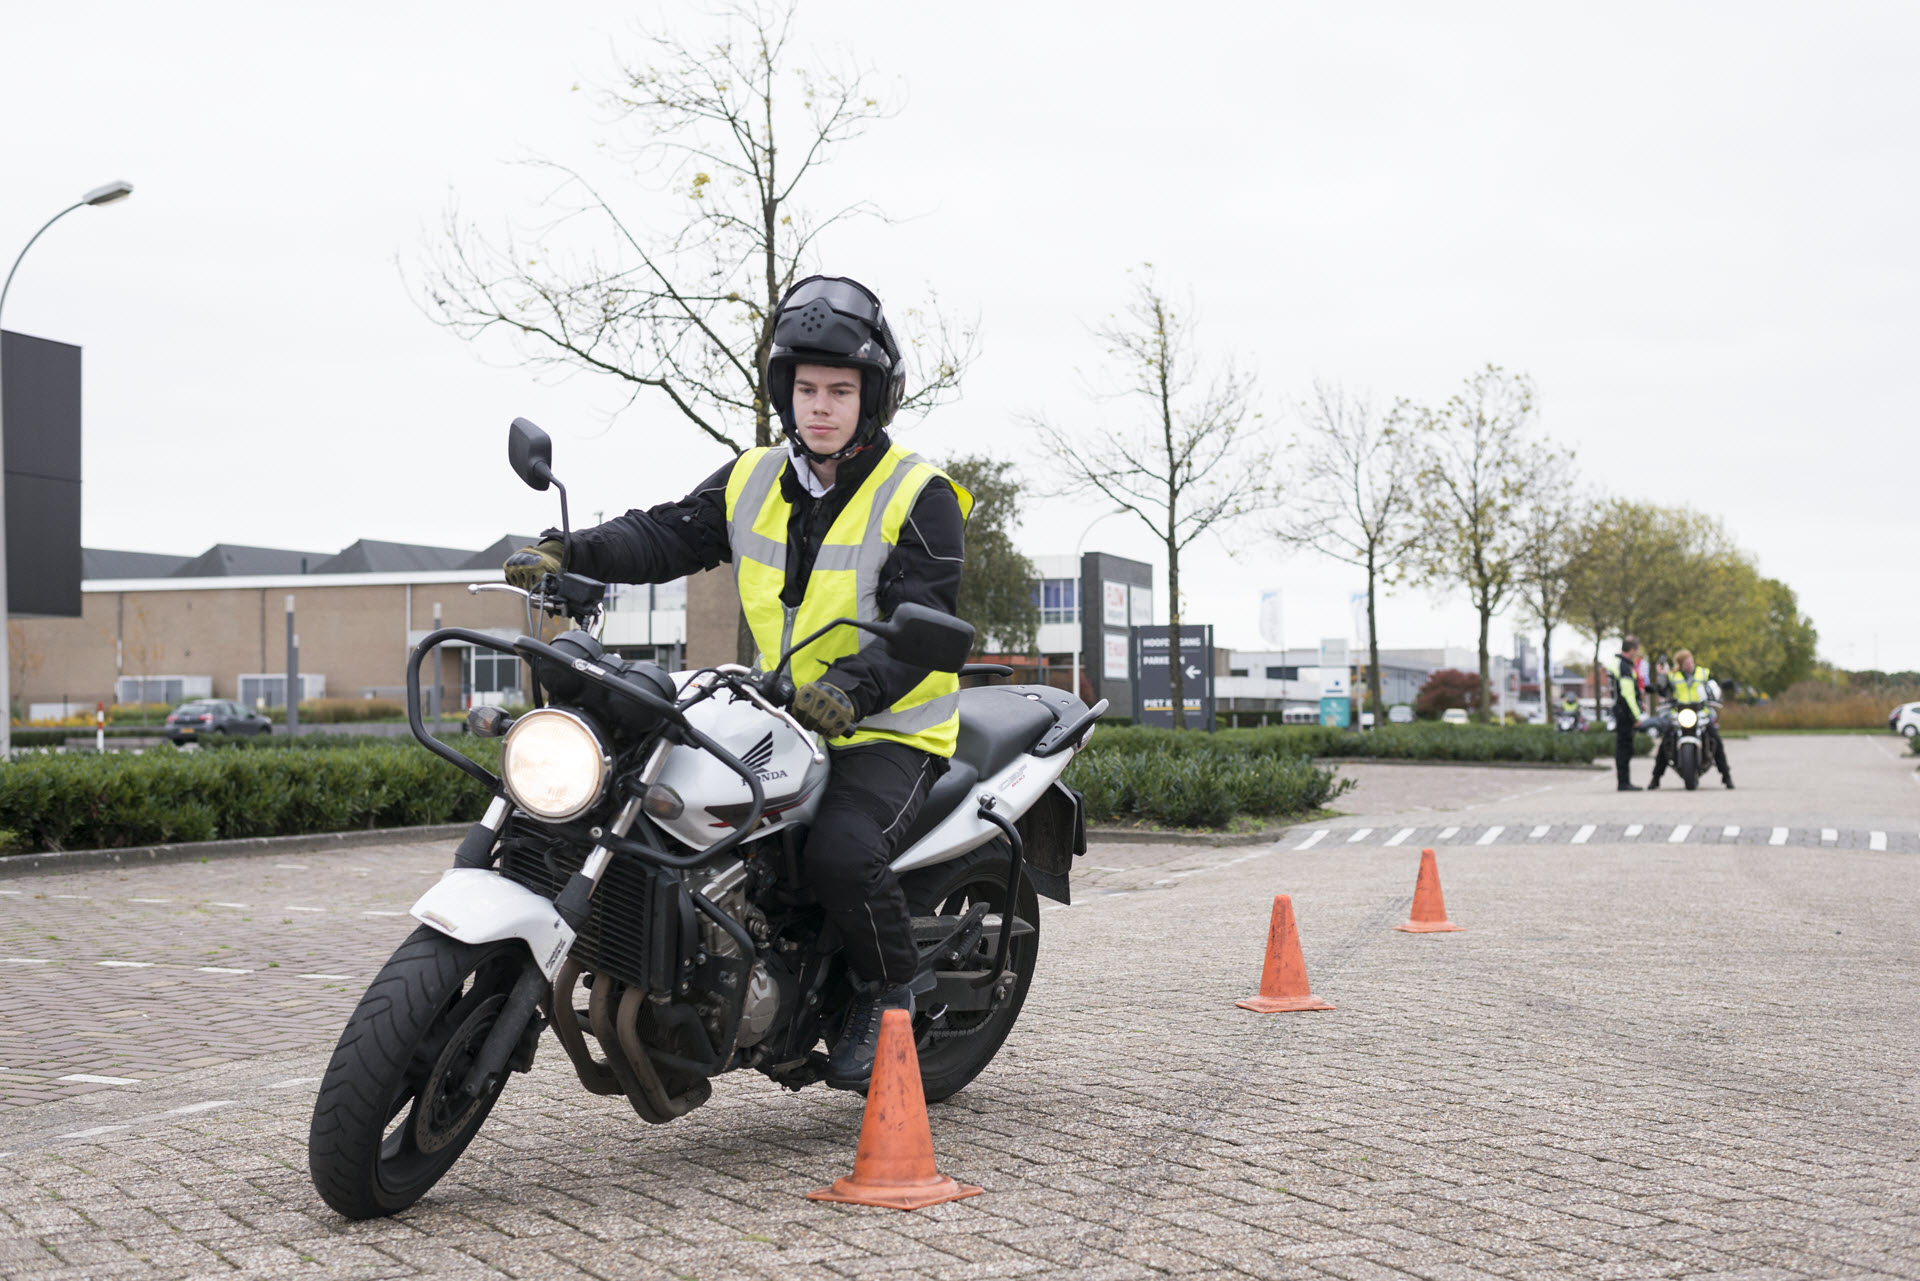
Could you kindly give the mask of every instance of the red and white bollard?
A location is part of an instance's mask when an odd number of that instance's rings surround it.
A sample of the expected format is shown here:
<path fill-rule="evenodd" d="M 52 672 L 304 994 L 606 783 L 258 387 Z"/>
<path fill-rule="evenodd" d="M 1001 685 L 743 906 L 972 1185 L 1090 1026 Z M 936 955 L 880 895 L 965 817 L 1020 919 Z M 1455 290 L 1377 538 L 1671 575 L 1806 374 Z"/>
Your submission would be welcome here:
<path fill-rule="evenodd" d="M 104 755 L 105 747 L 104 728 L 105 724 L 104 703 L 96 702 L 96 751 Z"/>

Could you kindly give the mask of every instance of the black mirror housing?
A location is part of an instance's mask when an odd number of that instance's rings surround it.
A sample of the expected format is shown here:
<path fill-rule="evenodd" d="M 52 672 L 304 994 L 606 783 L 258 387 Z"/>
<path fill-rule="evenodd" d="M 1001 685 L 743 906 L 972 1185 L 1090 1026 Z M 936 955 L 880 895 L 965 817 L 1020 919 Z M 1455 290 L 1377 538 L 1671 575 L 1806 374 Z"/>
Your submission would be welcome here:
<path fill-rule="evenodd" d="M 525 418 L 515 418 L 510 425 L 508 449 L 510 465 L 516 474 L 529 486 L 537 491 L 545 491 L 554 480 L 551 468 L 552 448 L 551 438 L 541 429 Z"/>
<path fill-rule="evenodd" d="M 886 641 L 889 654 L 908 665 L 956 674 L 967 661 L 973 644 L 976 628 L 963 620 L 923 605 L 904 603 L 897 607 L 889 621 L 869 628 Z"/>

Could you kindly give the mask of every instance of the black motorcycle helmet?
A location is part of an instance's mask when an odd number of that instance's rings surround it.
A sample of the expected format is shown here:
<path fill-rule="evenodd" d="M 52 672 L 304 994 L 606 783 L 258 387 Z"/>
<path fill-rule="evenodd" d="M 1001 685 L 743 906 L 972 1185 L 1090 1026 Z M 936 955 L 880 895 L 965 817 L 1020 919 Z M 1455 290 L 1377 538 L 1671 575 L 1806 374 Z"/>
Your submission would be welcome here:
<path fill-rule="evenodd" d="M 848 278 L 813 276 L 797 282 L 784 294 L 776 310 L 772 340 L 767 359 L 767 379 L 771 400 L 790 442 L 807 458 L 822 462 L 849 457 L 868 447 L 893 418 L 903 399 L 905 374 L 900 348 L 885 318 L 879 299 L 866 287 Z M 794 370 L 800 363 L 859 369 L 862 377 L 861 416 L 854 435 L 846 447 L 831 456 L 813 453 L 800 439 L 793 409 Z"/>

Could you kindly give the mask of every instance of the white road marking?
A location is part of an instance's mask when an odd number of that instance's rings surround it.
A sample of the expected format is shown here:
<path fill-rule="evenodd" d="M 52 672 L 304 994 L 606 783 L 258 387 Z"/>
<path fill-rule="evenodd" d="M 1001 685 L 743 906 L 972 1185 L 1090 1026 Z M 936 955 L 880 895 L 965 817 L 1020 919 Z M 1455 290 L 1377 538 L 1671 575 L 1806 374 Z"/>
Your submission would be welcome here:
<path fill-rule="evenodd" d="M 42 958 L 6 957 L 0 959 L 0 963 L 31 964 L 49 964 L 50 960 Z"/>
<path fill-rule="evenodd" d="M 1297 850 L 1303 850 L 1311 848 L 1316 845 L 1329 834 L 1329 829 L 1319 829 L 1312 833 L 1300 844 L 1293 848 Z"/>
<path fill-rule="evenodd" d="M 157 904 L 169 903 L 175 900 L 164 898 L 129 898 L 128 902 L 136 903 Z"/>
<path fill-rule="evenodd" d="M 1436 839 L 1438 841 L 1446 841 L 1458 834 L 1461 828 L 1457 827 L 1448 827 L 1441 831 Z"/>
<path fill-rule="evenodd" d="M 77 1073 L 56 1078 L 60 1081 L 64 1082 L 118 1085 L 133 1084 L 138 1082 L 134 1079 L 81 1073 Z"/>
<path fill-rule="evenodd" d="M 1371 834 L 1373 829 L 1369 828 L 1361 828 L 1354 831 L 1347 839 L 1347 843 L 1355 843 L 1360 841 Z"/>
<path fill-rule="evenodd" d="M 1474 843 L 1481 846 L 1490 845 L 1505 830 L 1502 826 L 1492 826 Z"/>
<path fill-rule="evenodd" d="M 234 974 L 242 974 L 254 972 L 251 969 L 213 966 L 196 967 L 199 972 Z"/>
<path fill-rule="evenodd" d="M 155 963 L 147 962 L 112 960 L 95 961 L 96 966 L 122 968 L 152 968 Z"/>
<path fill-rule="evenodd" d="M 363 912 L 364 915 L 379 917 L 399 917 L 409 915 L 405 912 L 393 911 L 383 911 L 372 910 Z M 1091 870 L 1112 871 L 1116 872 L 1124 869 L 1106 868 L 1096 868 Z"/>
<path fill-rule="evenodd" d="M 0 890 L 0 895 L 11 896 L 19 896 L 23 894 L 23 891 L 5 890 Z"/>
<path fill-rule="evenodd" d="M 1887 847 L 1887 834 L 1883 831 L 1870 831 L 1869 849 L 1875 851 L 1884 851 Z"/>
<path fill-rule="evenodd" d="M 317 907 L 289 905 L 282 908 L 282 910 L 297 912 L 322 913 L 326 912 L 328 909 Z"/>
<path fill-rule="evenodd" d="M 308 865 L 290 864 L 279 864 L 275 866 L 276 870 L 310 870 Z"/>
<path fill-rule="evenodd" d="M 1825 828 L 1821 830 L 1821 842 L 1836 842 L 1838 838 L 1837 829 Z"/>
<path fill-rule="evenodd" d="M 211 902 L 210 906 L 218 906 L 232 908 L 246 908 L 248 904 L 233 902 Z"/>
<path fill-rule="evenodd" d="M 1770 833 L 1769 844 L 1773 846 L 1783 846 L 1788 839 L 1789 829 L 1785 827 L 1774 827 Z"/>
<path fill-rule="evenodd" d="M 317 1083 L 323 1078 L 317 1077 L 309 1078 L 293 1078 L 272 1084 L 265 1088 L 272 1090 Z"/>
<path fill-rule="evenodd" d="M 237 1101 L 231 1100 L 212 1100 L 167 1110 L 167 1115 L 178 1115 L 193 1114 L 231 1105 Z"/>
<path fill-rule="evenodd" d="M 1626 827 L 1624 831 L 1623 836 L 1627 838 L 1635 837 L 1641 834 L 1645 828 L 1640 824 L 1633 824 Z"/>
<path fill-rule="evenodd" d="M 1675 827 L 1668 837 L 1668 843 L 1683 843 L 1692 830 L 1692 826 L 1688 824 L 1682 824 Z"/>
<path fill-rule="evenodd" d="M 1571 844 L 1584 844 L 1588 842 L 1596 830 L 1596 826 L 1590 824 L 1581 826 L 1572 838 Z"/>
<path fill-rule="evenodd" d="M 91 899 L 92 895 L 58 894 L 48 896 L 55 899 L 80 900 L 87 900 Z"/>
<path fill-rule="evenodd" d="M 338 974 L 314 973 L 305 973 L 298 976 L 306 979 L 351 981 L 354 976 Z"/>
<path fill-rule="evenodd" d="M 1538 825 L 1531 830 L 1530 835 L 1530 839 L 1539 839 L 1545 836 L 1550 829 L 1550 825 Z"/>
<path fill-rule="evenodd" d="M 79 1139 L 92 1137 L 123 1129 L 129 1128 L 128 1126 L 115 1124 L 98 1126 L 59 1135 L 58 1137 L 64 1139 Z"/>
<path fill-rule="evenodd" d="M 1722 834 L 1723 839 L 1733 839 L 1738 837 L 1742 829 L 1738 826 L 1730 826 L 1723 827 Z"/>
<path fill-rule="evenodd" d="M 1417 829 L 1411 828 L 1402 828 L 1384 842 L 1384 846 L 1398 846 Z"/>

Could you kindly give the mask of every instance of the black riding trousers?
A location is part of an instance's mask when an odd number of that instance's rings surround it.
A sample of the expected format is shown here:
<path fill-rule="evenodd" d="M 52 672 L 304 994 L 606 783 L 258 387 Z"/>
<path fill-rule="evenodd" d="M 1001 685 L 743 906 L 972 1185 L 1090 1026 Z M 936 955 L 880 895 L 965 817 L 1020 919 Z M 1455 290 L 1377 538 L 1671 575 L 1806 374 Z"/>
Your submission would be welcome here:
<path fill-rule="evenodd" d="M 934 783 L 947 771 L 948 759 L 892 742 L 878 742 L 830 750 L 831 776 L 802 853 L 803 875 L 833 922 L 842 932 L 851 969 L 861 979 L 894 987 L 910 980 L 917 963 L 910 912 L 890 862 Z"/>

